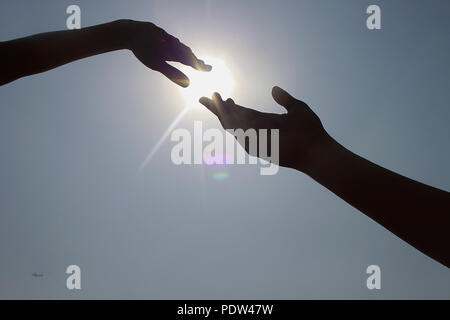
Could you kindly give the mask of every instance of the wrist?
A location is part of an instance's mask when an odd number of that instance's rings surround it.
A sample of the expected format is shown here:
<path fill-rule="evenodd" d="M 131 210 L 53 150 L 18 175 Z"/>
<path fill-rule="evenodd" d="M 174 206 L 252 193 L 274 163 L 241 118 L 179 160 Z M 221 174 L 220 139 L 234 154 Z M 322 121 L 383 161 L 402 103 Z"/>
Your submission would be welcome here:
<path fill-rule="evenodd" d="M 301 168 L 295 168 L 300 171 L 301 171 L 310 176 L 311 176 L 324 165 L 326 161 L 330 160 L 334 151 L 336 151 L 339 145 L 326 131 L 321 136 L 317 138 L 314 144 L 310 147 L 305 155 L 305 159 L 301 162 Z"/>
<path fill-rule="evenodd" d="M 133 30 L 136 22 L 132 20 L 128 19 L 120 19 L 110 23 L 111 32 L 115 42 L 119 49 L 126 49 L 131 50 L 131 39 L 133 34 Z"/>

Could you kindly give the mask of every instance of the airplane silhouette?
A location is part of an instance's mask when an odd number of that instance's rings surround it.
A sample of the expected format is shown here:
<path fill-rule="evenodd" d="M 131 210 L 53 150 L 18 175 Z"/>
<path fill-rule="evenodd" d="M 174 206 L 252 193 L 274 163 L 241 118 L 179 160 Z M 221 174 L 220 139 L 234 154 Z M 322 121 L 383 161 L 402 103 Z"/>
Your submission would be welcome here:
<path fill-rule="evenodd" d="M 43 274 L 39 274 L 39 273 L 34 272 L 33 271 L 32 276 L 37 277 L 43 277 L 44 275 Z"/>

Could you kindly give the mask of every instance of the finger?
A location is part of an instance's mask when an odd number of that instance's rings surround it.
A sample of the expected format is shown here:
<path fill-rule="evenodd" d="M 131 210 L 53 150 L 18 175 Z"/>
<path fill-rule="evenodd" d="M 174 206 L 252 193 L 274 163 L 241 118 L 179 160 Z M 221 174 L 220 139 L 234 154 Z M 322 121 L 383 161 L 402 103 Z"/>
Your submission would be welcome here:
<path fill-rule="evenodd" d="M 215 104 L 217 109 L 221 116 L 221 117 L 225 116 L 225 118 L 229 118 L 232 114 L 234 110 L 230 107 L 232 106 L 223 101 L 221 96 L 218 92 L 214 92 L 212 96 L 212 99 Z"/>
<path fill-rule="evenodd" d="M 174 54 L 174 60 L 176 61 L 192 67 L 193 68 L 200 71 L 211 71 L 212 66 L 207 64 L 202 60 L 198 59 L 189 47 L 182 43 L 177 39 L 173 37 L 171 41 L 172 43 Z"/>
<path fill-rule="evenodd" d="M 233 99 L 229 98 L 224 102 L 224 108 L 229 114 L 233 114 L 236 118 L 237 117 L 241 118 L 241 120 L 248 120 L 253 118 L 256 116 L 257 112 L 256 110 L 250 109 L 242 106 L 235 103 Z"/>
<path fill-rule="evenodd" d="M 198 66 L 196 67 L 200 68 L 197 70 L 204 71 L 208 72 L 212 70 L 212 66 L 207 64 L 202 60 L 201 59 L 197 59 L 198 63 Z"/>
<path fill-rule="evenodd" d="M 213 113 L 217 116 L 220 117 L 220 114 L 218 110 L 214 101 L 206 97 L 201 97 L 198 101 Z"/>
<path fill-rule="evenodd" d="M 229 98 L 225 101 L 225 105 L 226 103 L 227 107 L 232 108 L 236 106 L 236 105 L 233 99 Z"/>
<path fill-rule="evenodd" d="M 275 101 L 279 104 L 283 106 L 288 112 L 293 110 L 292 109 L 299 101 L 290 95 L 289 93 L 277 86 L 272 87 L 272 95 Z"/>
<path fill-rule="evenodd" d="M 179 53 L 179 62 L 180 62 L 187 65 L 192 67 L 197 70 L 207 72 L 212 70 L 212 66 L 207 64 L 202 60 L 198 59 L 191 49 L 185 45 L 181 43 L 180 42 Z"/>
<path fill-rule="evenodd" d="M 244 120 L 248 120 L 254 118 L 258 112 L 255 110 L 244 107 L 235 103 L 233 99 L 229 98 L 225 101 L 219 102 L 222 100 L 220 94 L 217 93 L 217 98 L 216 96 L 218 106 L 218 110 L 225 114 L 229 118 Z"/>
<path fill-rule="evenodd" d="M 189 78 L 182 72 L 176 68 L 170 65 L 165 62 L 163 62 L 154 67 L 154 70 L 161 72 L 163 74 L 172 81 L 177 84 L 183 87 L 188 87 L 189 85 Z"/>
<path fill-rule="evenodd" d="M 215 102 L 218 107 L 222 107 L 223 103 L 223 101 L 220 94 L 218 92 L 214 92 L 212 96 L 212 100 Z"/>

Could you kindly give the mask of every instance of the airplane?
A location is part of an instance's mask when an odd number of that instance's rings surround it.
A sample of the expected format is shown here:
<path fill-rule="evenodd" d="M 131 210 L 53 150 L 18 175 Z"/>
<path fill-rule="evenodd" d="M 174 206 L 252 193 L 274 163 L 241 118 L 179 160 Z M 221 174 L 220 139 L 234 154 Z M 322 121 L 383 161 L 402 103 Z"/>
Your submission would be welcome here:
<path fill-rule="evenodd" d="M 43 274 L 39 274 L 39 273 L 34 272 L 33 271 L 32 276 L 37 277 L 43 277 L 44 275 Z"/>

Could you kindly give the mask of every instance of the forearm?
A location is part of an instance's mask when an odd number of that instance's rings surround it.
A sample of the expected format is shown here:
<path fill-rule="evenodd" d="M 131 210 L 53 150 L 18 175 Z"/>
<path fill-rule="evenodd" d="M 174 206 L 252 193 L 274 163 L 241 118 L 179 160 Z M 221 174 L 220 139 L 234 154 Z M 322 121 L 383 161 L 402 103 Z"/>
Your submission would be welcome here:
<path fill-rule="evenodd" d="M 39 34 L 27 37 L 4 42 L 0 44 L 0 64 L 1 68 L 0 85 L 2 85 L 22 77 L 46 71 L 76 60 L 107 52 L 126 48 L 126 20 L 117 21 L 96 26 L 75 30 L 59 31 Z"/>
<path fill-rule="evenodd" d="M 312 159 L 305 173 L 344 200 L 419 250 L 447 266 L 450 266 L 450 234 L 448 230 L 450 223 L 450 193 L 428 186 L 395 173 L 379 166 L 349 151 L 331 138 L 328 138 L 314 150 Z"/>

